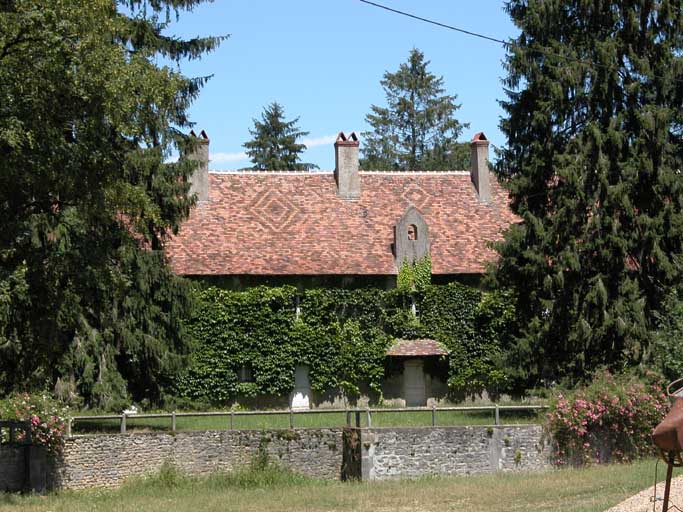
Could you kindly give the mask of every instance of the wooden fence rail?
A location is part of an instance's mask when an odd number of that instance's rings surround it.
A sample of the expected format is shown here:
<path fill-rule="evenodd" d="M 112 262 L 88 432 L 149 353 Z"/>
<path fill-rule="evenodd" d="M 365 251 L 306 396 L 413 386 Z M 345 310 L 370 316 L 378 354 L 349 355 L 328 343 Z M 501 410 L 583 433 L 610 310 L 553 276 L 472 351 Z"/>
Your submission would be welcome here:
<path fill-rule="evenodd" d="M 311 414 L 345 414 L 345 426 L 352 426 L 361 427 L 363 415 L 368 428 L 372 426 L 372 415 L 378 413 L 396 413 L 431 412 L 431 426 L 437 426 L 437 413 L 448 412 L 494 412 L 494 425 L 500 425 L 500 413 L 510 411 L 542 411 L 549 408 L 545 405 L 514 405 L 506 406 L 493 405 L 489 406 L 451 407 L 415 407 L 393 408 L 357 408 L 335 409 L 294 410 L 242 411 L 188 412 L 157 413 L 149 414 L 135 414 L 80 416 L 70 417 L 67 422 L 67 436 L 72 436 L 73 423 L 83 423 L 91 421 L 108 421 L 119 420 L 120 433 L 127 433 L 127 419 L 170 419 L 170 431 L 176 431 L 177 418 L 210 417 L 229 417 L 230 430 L 234 430 L 234 421 L 236 417 L 245 416 L 288 415 L 290 429 L 295 427 L 295 416 Z"/>

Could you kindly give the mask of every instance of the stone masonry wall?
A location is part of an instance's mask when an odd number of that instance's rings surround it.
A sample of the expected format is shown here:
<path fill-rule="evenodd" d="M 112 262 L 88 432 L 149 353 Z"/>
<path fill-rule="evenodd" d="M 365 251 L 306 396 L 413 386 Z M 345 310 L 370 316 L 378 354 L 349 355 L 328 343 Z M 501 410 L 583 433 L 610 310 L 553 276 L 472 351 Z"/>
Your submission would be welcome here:
<path fill-rule="evenodd" d="M 379 480 L 401 477 L 418 477 L 430 475 L 462 475 L 506 471 L 550 468 L 548 443 L 544 442 L 542 427 L 538 425 L 517 426 L 485 427 L 455 427 L 363 429 L 361 433 L 361 471 L 363 480 Z"/>
<path fill-rule="evenodd" d="M 89 436 L 78 436 L 67 440 L 61 460 L 56 463 L 52 477 L 51 488 L 78 489 L 92 487 L 113 487 L 122 484 L 125 479 L 157 472 L 165 462 L 172 464 L 188 474 L 206 474 L 217 471 L 227 471 L 247 465 L 263 450 L 268 454 L 269 460 L 278 462 L 295 471 L 312 477 L 324 479 L 340 479 L 343 449 L 342 442 L 342 429 L 296 429 L 298 430 L 264 431 L 247 430 L 237 431 L 203 431 L 197 432 L 121 434 Z"/>
<path fill-rule="evenodd" d="M 67 439 L 60 459 L 48 464 L 43 450 L 36 449 L 31 452 L 31 487 L 37 489 L 51 488 L 74 489 L 118 486 L 129 478 L 158 472 L 164 463 L 171 463 L 184 473 L 198 475 L 244 467 L 265 453 L 269 459 L 310 477 L 333 480 L 346 479 L 379 480 L 402 477 L 414 478 L 429 475 L 462 475 L 503 471 L 544 469 L 550 467 L 548 443 L 544 441 L 542 427 L 537 425 L 459 427 L 307 429 L 281 430 L 203 431 L 170 433 L 143 433 L 79 436 Z M 0 446 L 0 490 L 20 490 L 24 485 L 24 448 Z"/>

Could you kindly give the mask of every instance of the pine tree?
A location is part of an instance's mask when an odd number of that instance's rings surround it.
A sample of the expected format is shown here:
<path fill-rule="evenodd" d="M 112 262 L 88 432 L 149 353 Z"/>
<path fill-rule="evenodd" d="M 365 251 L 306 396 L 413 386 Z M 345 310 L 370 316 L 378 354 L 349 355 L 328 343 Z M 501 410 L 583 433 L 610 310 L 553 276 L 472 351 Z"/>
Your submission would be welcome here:
<path fill-rule="evenodd" d="M 318 168 L 313 164 L 300 162 L 300 154 L 306 149 L 306 145 L 296 142 L 302 137 L 307 136 L 309 132 L 301 131 L 297 125 L 299 118 L 290 121 L 286 121 L 283 107 L 277 101 L 264 108 L 260 121 L 254 119 L 254 129 L 249 131 L 254 139 L 242 145 L 247 149 L 246 153 L 254 164 L 253 169 L 258 170 L 308 170 Z"/>
<path fill-rule="evenodd" d="M 184 134 L 191 126 L 186 111 L 207 78 L 187 78 L 176 69 L 156 65 L 158 55 L 171 62 L 197 58 L 216 47 L 222 38 L 181 39 L 164 33 L 173 16 L 200 4 L 203 0 L 61 0 L 12 0 L 0 3 L 0 237 L 0 394 L 10 390 L 56 386 L 67 395 L 81 394 L 92 406 L 113 407 L 130 398 L 159 400 L 163 385 L 181 367 L 188 348 L 182 320 L 192 306 L 187 283 L 169 271 L 162 252 L 164 240 L 176 231 L 192 205 L 188 181 L 196 162 L 165 163 L 174 150 L 187 150 L 193 141 Z"/>
<path fill-rule="evenodd" d="M 371 170 L 457 170 L 469 167 L 469 150 L 467 146 L 456 141 L 463 129 L 470 125 L 460 123 L 454 115 L 461 106 L 455 103 L 456 95 L 445 95 L 443 77 L 437 77 L 426 69 L 430 62 L 424 60 L 424 53 L 413 48 L 406 63 L 402 63 L 395 73 L 386 72 L 380 82 L 386 95 L 387 107 L 372 106 L 366 120 L 373 130 L 362 134 L 363 142 L 361 167 Z"/>
<path fill-rule="evenodd" d="M 507 100 L 502 102 L 506 115 L 501 124 L 509 145 L 501 152 L 498 170 L 510 193 L 512 207 L 524 222 L 511 228 L 498 248 L 501 258 L 492 275 L 493 281 L 516 291 L 522 330 L 510 352 L 510 362 L 522 380 L 531 385 L 561 380 L 576 381 L 602 365 L 615 369 L 638 363 L 651 340 L 652 322 L 669 288 L 681 282 L 681 254 L 683 246 L 683 181 L 680 174 L 683 163 L 683 52 L 683 6 L 680 1 L 607 1 L 601 2 L 534 0 L 510 0 L 505 7 L 521 32 L 511 46 L 507 58 Z"/>

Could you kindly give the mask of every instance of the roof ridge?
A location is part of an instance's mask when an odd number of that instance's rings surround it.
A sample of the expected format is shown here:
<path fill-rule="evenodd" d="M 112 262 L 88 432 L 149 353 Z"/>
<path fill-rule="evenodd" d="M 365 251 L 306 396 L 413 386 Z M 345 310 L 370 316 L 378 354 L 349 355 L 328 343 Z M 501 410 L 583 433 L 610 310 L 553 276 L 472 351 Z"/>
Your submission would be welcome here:
<path fill-rule="evenodd" d="M 240 170 L 242 169 L 232 170 L 210 170 L 209 174 L 229 174 L 258 175 L 305 175 L 303 176 L 313 175 L 311 176 L 330 174 L 334 172 L 333 170 L 256 170 Z"/>
<path fill-rule="evenodd" d="M 391 175 L 469 175 L 471 171 L 465 170 L 434 171 L 418 171 L 400 170 L 390 171 L 368 170 L 360 170 L 359 173 L 364 174 Z"/>
<path fill-rule="evenodd" d="M 214 174 L 228 174 L 233 175 L 237 174 L 246 175 L 285 175 L 310 176 L 332 174 L 336 171 L 332 170 L 239 170 L 241 169 L 234 170 L 229 169 L 225 170 L 210 170 L 209 173 Z M 470 172 L 465 170 L 439 171 L 409 171 L 405 170 L 389 171 L 365 170 L 359 170 L 359 174 L 370 175 L 401 176 L 413 176 L 420 175 L 437 176 L 460 175 L 470 175 Z"/>

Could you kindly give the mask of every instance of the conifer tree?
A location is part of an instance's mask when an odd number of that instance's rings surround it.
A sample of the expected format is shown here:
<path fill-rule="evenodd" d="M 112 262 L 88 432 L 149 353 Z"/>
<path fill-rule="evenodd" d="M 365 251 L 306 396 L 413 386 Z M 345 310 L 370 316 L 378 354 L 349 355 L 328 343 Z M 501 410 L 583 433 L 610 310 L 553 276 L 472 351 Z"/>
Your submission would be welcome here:
<path fill-rule="evenodd" d="M 169 271 L 162 251 L 164 240 L 177 229 L 192 205 L 188 181 L 196 162 L 165 163 L 174 150 L 190 150 L 188 107 L 206 79 L 185 77 L 177 68 L 157 66 L 157 56 L 172 62 L 198 58 L 218 45 L 221 38 L 180 39 L 165 32 L 171 20 L 204 0 L 11 0 L 0 3 L 0 236 L 0 393 L 15 389 L 55 387 L 66 396 L 81 395 L 91 406 L 112 407 L 123 405 L 128 398 L 159 400 L 163 385 L 181 365 L 188 346 L 181 319 L 192 306 L 186 283 Z"/>
<path fill-rule="evenodd" d="M 615 370 L 640 362 L 650 342 L 653 319 L 669 288 L 680 284 L 683 241 L 683 139 L 683 6 L 681 1 L 611 0 L 601 2 L 534 0 L 510 0 L 505 7 L 521 32 L 507 52 L 507 98 L 502 104 L 506 114 L 500 125 L 509 142 L 500 155 L 498 170 L 511 195 L 512 207 L 524 222 L 511 228 L 497 248 L 501 258 L 492 275 L 494 282 L 516 291 L 522 329 L 510 351 L 510 362 L 522 380 L 531 385 L 561 380 L 578 381 L 603 364 Z"/>
<path fill-rule="evenodd" d="M 469 150 L 466 145 L 456 142 L 462 130 L 470 125 L 460 123 L 454 116 L 460 106 L 455 101 L 456 95 L 445 95 L 444 80 L 428 71 L 429 61 L 425 61 L 423 52 L 413 48 L 406 63 L 402 63 L 395 73 L 386 72 L 381 82 L 386 96 L 387 107 L 371 106 L 371 113 L 365 117 L 372 130 L 362 134 L 363 141 L 361 167 L 370 170 L 460 170 L 469 167 Z"/>
<path fill-rule="evenodd" d="M 309 132 L 301 131 L 297 125 L 299 117 L 290 121 L 286 121 L 283 107 L 276 101 L 265 107 L 261 117 L 261 121 L 254 119 L 254 129 L 249 132 L 254 138 L 243 145 L 246 149 L 246 153 L 254 164 L 253 169 L 258 170 L 308 170 L 318 168 L 313 164 L 300 162 L 300 155 L 307 147 L 303 144 L 296 141 L 302 137 L 308 136 Z"/>

